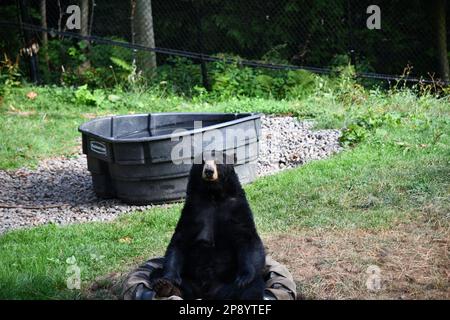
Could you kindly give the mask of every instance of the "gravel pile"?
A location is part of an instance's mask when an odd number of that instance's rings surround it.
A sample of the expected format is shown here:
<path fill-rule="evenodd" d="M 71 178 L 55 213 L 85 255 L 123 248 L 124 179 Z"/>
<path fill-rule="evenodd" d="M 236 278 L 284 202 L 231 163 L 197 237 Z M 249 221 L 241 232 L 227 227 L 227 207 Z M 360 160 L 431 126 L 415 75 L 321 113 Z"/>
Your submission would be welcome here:
<path fill-rule="evenodd" d="M 127 212 L 147 209 L 152 206 L 133 206 L 122 203 L 118 200 L 100 200 L 94 194 L 90 175 L 87 170 L 86 157 L 80 152 L 77 156 L 70 158 L 55 158 L 47 160 L 41 162 L 36 170 L 22 169 L 11 171 L 0 170 L 0 234 L 8 230 L 39 225 L 47 223 L 65 224 L 77 222 L 96 221 L 107 221 Z M 300 122 L 290 117 L 263 117 L 262 122 L 262 133 L 258 166 L 258 174 L 262 176 L 300 165 L 312 160 L 321 159 L 340 151 L 338 141 L 340 130 L 328 130 L 312 131 L 312 122 Z"/>
<path fill-rule="evenodd" d="M 306 163 L 312 160 L 317 160 L 325 158 L 341 150 L 338 140 L 340 136 L 340 130 L 312 130 L 314 123 L 310 121 L 299 122 L 296 118 L 288 117 L 270 117 L 266 116 L 262 118 L 260 151 L 258 163 L 258 174 L 262 176 L 275 173 L 284 169 L 292 168 Z"/>

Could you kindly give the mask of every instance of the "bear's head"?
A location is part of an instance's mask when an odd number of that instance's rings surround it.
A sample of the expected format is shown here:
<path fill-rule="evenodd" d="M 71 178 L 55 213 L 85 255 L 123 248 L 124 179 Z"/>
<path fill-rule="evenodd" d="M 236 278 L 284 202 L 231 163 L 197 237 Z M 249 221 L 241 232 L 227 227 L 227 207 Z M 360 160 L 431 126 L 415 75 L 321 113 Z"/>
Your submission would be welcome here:
<path fill-rule="evenodd" d="M 229 154 L 221 152 L 210 152 L 208 153 L 204 153 L 201 161 L 194 161 L 190 175 L 190 181 L 197 186 L 202 185 L 211 188 L 220 188 L 229 183 L 230 179 L 236 180 L 237 178 L 234 168 L 236 158 L 235 154 Z"/>

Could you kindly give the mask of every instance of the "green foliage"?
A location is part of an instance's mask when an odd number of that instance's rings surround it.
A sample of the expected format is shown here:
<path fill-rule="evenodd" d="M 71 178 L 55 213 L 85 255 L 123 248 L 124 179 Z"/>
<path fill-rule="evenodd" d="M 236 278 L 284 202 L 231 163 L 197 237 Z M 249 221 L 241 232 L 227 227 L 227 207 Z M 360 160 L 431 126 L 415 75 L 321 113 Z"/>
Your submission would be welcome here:
<path fill-rule="evenodd" d="M 70 86 L 77 86 L 85 84 L 92 88 L 103 88 L 121 86 L 128 89 L 133 85 L 140 85 L 137 75 L 133 74 L 132 53 L 127 49 L 119 47 L 103 45 L 94 43 L 89 44 L 85 41 L 76 42 L 65 39 L 53 39 L 49 41 L 47 49 L 43 48 L 43 52 L 40 55 L 40 70 L 43 75 L 44 81 L 48 83 L 55 83 Z M 44 60 L 46 53 L 49 58 L 49 65 Z M 119 41 L 124 41 L 119 38 L 113 36 L 112 40 Z M 131 74 L 134 78 L 129 80 Z"/>
<path fill-rule="evenodd" d="M 158 68 L 156 80 L 154 82 L 157 87 L 165 93 L 177 94 L 183 96 L 197 98 L 200 96 L 205 99 L 220 100 L 226 100 L 234 97 L 283 98 L 287 97 L 296 98 L 304 96 L 313 91 L 316 85 L 317 77 L 309 72 L 301 70 L 291 71 L 278 71 L 257 69 L 244 66 L 239 63 L 239 57 L 235 57 L 228 55 L 218 55 L 222 60 L 207 64 L 208 75 L 212 88 L 211 92 L 207 93 L 202 87 L 201 69 L 199 64 L 194 64 L 191 60 L 184 58 L 170 58 L 166 64 Z M 235 60 L 235 63 L 228 63 L 225 58 L 231 58 Z"/>
<path fill-rule="evenodd" d="M 159 47 L 180 49 L 198 52 L 198 31 L 193 8 L 201 9 L 204 52 L 210 53 L 229 52 L 247 59 L 260 60 L 265 62 L 328 67 L 335 64 L 346 64 L 349 42 L 356 50 L 356 71 L 370 71 L 374 69 L 381 73 L 400 74 L 410 60 L 414 65 L 414 72 L 424 75 L 434 69 L 433 62 L 436 52 L 432 36 L 433 32 L 427 4 L 421 0 L 395 1 L 383 14 L 383 32 L 375 32 L 366 28 L 364 24 L 364 4 L 355 4 L 349 12 L 347 0 L 333 1 L 251 0 L 239 2 L 231 1 L 203 0 L 199 2 L 167 0 L 153 6 L 154 22 L 156 41 Z M 64 82 L 69 85 L 80 85 L 89 82 L 112 88 L 116 83 L 109 67 L 111 57 L 117 57 L 131 64 L 135 53 L 130 49 L 92 43 L 86 51 L 76 42 L 50 35 L 48 52 L 50 57 L 50 68 L 43 59 L 45 49 L 41 45 L 40 66 L 47 83 L 61 83 L 61 74 L 77 71 L 73 64 L 89 60 L 93 68 L 101 68 L 88 77 L 77 82 L 76 77 L 67 77 Z M 125 1 L 111 0 L 95 7 L 95 35 L 111 34 L 111 20 L 115 25 L 114 33 L 124 35 L 129 33 L 130 24 L 129 15 L 130 6 Z M 11 56 L 16 54 L 22 45 L 19 29 L 8 27 L 0 29 L 0 49 Z M 17 6 L 7 1 L 0 9 L 0 15 L 6 21 L 17 22 Z M 58 3 L 48 1 L 49 26 L 55 27 L 57 21 Z M 37 7 L 30 7 L 30 13 L 37 24 L 40 18 Z M 177 91 L 190 96 L 193 87 L 201 82 L 194 81 L 195 85 Z M 114 40 L 123 42 L 123 38 L 109 37 Z M 173 85 L 179 86 L 181 82 L 175 81 Z M 104 81 L 93 81 L 99 77 Z M 347 22 L 353 23 L 352 30 Z M 349 13 L 353 18 L 348 22 Z M 162 60 L 166 58 L 157 56 Z"/>
<path fill-rule="evenodd" d="M 196 88 L 200 87 L 202 84 L 200 66 L 195 64 L 189 59 L 181 57 L 172 57 L 167 60 L 167 64 L 163 65 L 158 68 L 155 83 L 164 93 L 176 94 L 184 96 L 194 96 L 197 92 Z"/>
<path fill-rule="evenodd" d="M 223 60 L 208 64 L 207 68 L 210 82 L 212 83 L 212 89 L 208 96 L 214 100 L 226 100 L 235 97 L 276 98 L 276 99 L 289 98 L 301 98 L 313 92 L 318 84 L 318 77 L 304 70 L 286 71 L 257 69 L 241 65 L 239 62 L 239 57 L 235 57 L 227 55 L 219 55 Z M 170 74 L 175 74 L 184 70 L 183 74 L 188 74 L 193 72 L 178 64 Z M 179 78 L 172 77 L 163 79 L 168 83 L 171 83 Z M 189 69 L 194 68 L 201 69 L 198 65 L 189 64 Z M 229 63 L 224 59 L 231 58 L 236 61 L 233 63 Z M 186 96 L 196 95 L 195 91 L 191 92 Z M 201 83 L 199 78 L 197 83 Z"/>
<path fill-rule="evenodd" d="M 307 71 L 303 70 L 297 70 L 293 71 L 289 71 L 287 74 L 286 84 L 287 96 L 293 98 L 301 98 L 307 95 L 312 94 L 317 87 L 317 77 L 313 74 Z"/>
<path fill-rule="evenodd" d="M 348 127 L 344 129 L 342 134 L 340 138 L 340 142 L 344 145 L 348 146 L 352 146 L 364 140 L 366 137 L 368 133 L 366 128 L 356 123 L 351 123 Z"/>
<path fill-rule="evenodd" d="M 115 57 L 110 57 L 110 59 L 115 65 L 119 67 L 123 70 L 131 73 L 133 70 L 133 66 L 129 64 L 125 61 L 122 59 Z"/>
<path fill-rule="evenodd" d="M 315 85 L 311 93 L 283 99 L 271 96 L 266 91 L 262 97 L 234 96 L 226 92 L 208 92 L 201 86 L 194 86 L 191 97 L 172 94 L 170 83 L 162 81 L 158 85 L 142 90 L 126 90 L 120 87 L 112 89 L 94 89 L 85 84 L 77 87 L 10 87 L 11 93 L 4 96 L 3 105 L 7 107 L 0 110 L 0 127 L 5 128 L 0 134 L 0 140 L 4 142 L 0 148 L 0 167 L 12 168 L 35 163 L 43 156 L 60 154 L 67 145 L 73 147 L 78 143 L 74 138 L 80 134 L 75 130 L 77 126 L 91 117 L 109 114 L 120 114 L 156 112 L 260 112 L 269 114 L 290 115 L 308 119 L 314 119 L 316 128 L 342 128 L 341 144 L 351 149 L 362 143 L 370 143 L 383 147 L 387 145 L 410 150 L 418 147 L 419 143 L 399 141 L 384 133 L 407 127 L 417 131 L 430 130 L 437 112 L 429 110 L 440 110 L 440 114 L 448 114 L 448 97 L 439 98 L 430 94 L 420 95 L 421 90 L 403 89 L 395 89 L 391 91 L 369 90 L 359 86 L 351 79 L 344 85 L 332 78 L 313 75 Z M 440 127 L 434 128 L 431 134 L 439 142 L 445 134 L 445 130 Z M 303 84 L 303 74 L 307 80 L 311 74 L 296 71 L 293 82 Z M 277 73 L 275 77 L 266 78 L 262 72 L 259 79 L 260 88 L 268 81 L 280 81 Z M 37 93 L 36 99 L 29 99 L 26 95 L 30 90 Z M 22 141 L 23 151 L 16 151 L 16 141 Z M 50 140 L 46 137 L 59 135 L 61 132 L 67 132 L 58 139 Z M 25 126 L 28 132 L 25 136 L 21 133 Z M 33 141 L 30 145 L 26 137 L 33 137 Z"/>
<path fill-rule="evenodd" d="M 353 99 L 350 95 L 355 93 L 355 89 L 359 86 L 355 80 L 355 69 L 349 65 L 347 56 L 339 56 L 334 60 L 335 72 L 330 78 L 321 77 L 304 70 L 274 70 L 248 67 L 240 64 L 241 57 L 227 54 L 218 54 L 220 61 L 205 63 L 211 88 L 210 93 L 202 89 L 203 84 L 200 65 L 190 59 L 178 57 L 170 57 L 161 65 L 157 68 L 155 77 L 148 79 L 138 69 L 131 56 L 130 52 L 123 48 L 94 44 L 88 45 L 84 40 L 76 43 L 65 40 L 53 40 L 49 42 L 48 53 L 50 60 L 50 69 L 59 64 L 64 65 L 60 72 L 49 72 L 54 81 L 69 86 L 78 86 L 87 84 L 90 89 L 103 88 L 118 88 L 122 90 L 143 92 L 147 90 L 157 90 L 166 95 L 177 95 L 205 100 L 226 100 L 232 97 L 245 97 L 287 99 L 301 99 L 324 89 L 337 90 L 343 98 Z M 286 48 L 283 44 L 264 54 L 263 59 L 275 59 L 280 63 L 287 63 L 279 54 Z M 65 60 L 61 60 L 61 52 L 66 52 Z M 232 59 L 235 63 L 229 63 L 226 59 Z"/>
<path fill-rule="evenodd" d="M 268 76 L 264 76 L 257 70 L 247 67 L 240 66 L 238 63 L 230 64 L 223 62 L 215 62 L 211 72 L 213 85 L 212 86 L 212 95 L 216 97 L 226 99 L 232 97 L 248 96 L 255 97 L 259 96 L 264 92 L 264 88 L 270 88 L 272 79 Z"/>
<path fill-rule="evenodd" d="M 79 104 L 91 106 L 97 106 L 95 107 L 101 106 L 103 101 L 105 100 L 105 95 L 102 89 L 96 89 L 92 91 L 88 89 L 88 85 L 84 85 L 79 87 L 78 88 L 74 93 L 75 101 L 78 105 Z"/>
<path fill-rule="evenodd" d="M 12 88 L 17 87 L 21 84 L 21 80 L 22 76 L 20 72 L 19 65 L 19 57 L 17 57 L 15 61 L 12 61 L 5 53 L 3 59 L 0 63 L 0 98 L 8 94 Z"/>
<path fill-rule="evenodd" d="M 110 57 L 118 58 L 130 64 L 133 59 L 133 51 L 123 47 L 107 45 L 99 44 L 93 43 L 95 44 L 91 44 L 89 52 L 89 58 L 95 67 L 102 67 L 104 68 L 110 66 Z M 107 39 L 119 42 L 126 42 L 125 40 L 119 37 L 107 37 Z"/>
<path fill-rule="evenodd" d="M 86 61 L 87 59 L 86 53 L 87 45 L 85 41 L 80 41 L 76 46 L 72 46 L 68 48 L 67 52 L 68 56 L 75 60 L 75 61 L 80 62 L 82 63 Z"/>

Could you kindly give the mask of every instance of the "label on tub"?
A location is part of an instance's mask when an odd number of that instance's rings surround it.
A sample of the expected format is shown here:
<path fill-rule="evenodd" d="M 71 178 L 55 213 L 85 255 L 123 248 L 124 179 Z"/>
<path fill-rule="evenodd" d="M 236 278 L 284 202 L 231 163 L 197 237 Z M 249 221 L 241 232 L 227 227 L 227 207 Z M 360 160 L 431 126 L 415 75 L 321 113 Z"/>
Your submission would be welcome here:
<path fill-rule="evenodd" d="M 90 147 L 91 151 L 96 152 L 94 153 L 100 154 L 105 156 L 107 155 L 107 151 L 106 146 L 103 142 L 95 141 L 90 141 Z"/>

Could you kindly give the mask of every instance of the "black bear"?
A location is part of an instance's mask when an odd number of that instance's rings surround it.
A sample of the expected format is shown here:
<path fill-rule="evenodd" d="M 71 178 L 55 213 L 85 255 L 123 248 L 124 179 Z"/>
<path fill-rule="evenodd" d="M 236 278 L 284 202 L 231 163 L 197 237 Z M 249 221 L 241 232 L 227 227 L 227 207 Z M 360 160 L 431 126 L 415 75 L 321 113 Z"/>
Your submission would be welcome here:
<path fill-rule="evenodd" d="M 166 252 L 162 275 L 153 281 L 153 288 L 159 296 L 178 295 L 185 299 L 262 299 L 265 286 L 263 278 L 263 271 L 265 263 L 265 254 L 262 242 L 257 232 L 250 207 L 233 166 L 229 161 L 229 155 L 217 154 L 211 159 L 203 159 L 202 164 L 194 164 L 191 169 L 187 189 L 187 195 L 181 215 L 172 238 Z"/>

